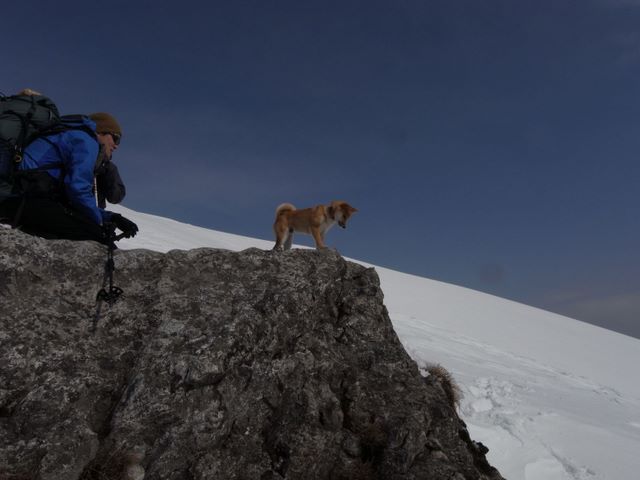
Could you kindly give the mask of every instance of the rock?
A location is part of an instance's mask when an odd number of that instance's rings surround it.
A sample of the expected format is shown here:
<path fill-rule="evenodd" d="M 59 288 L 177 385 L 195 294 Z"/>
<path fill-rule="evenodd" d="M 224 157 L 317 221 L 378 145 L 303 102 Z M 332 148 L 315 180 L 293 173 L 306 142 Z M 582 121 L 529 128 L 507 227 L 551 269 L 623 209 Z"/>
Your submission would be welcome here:
<path fill-rule="evenodd" d="M 106 248 L 92 242 L 48 241 L 0 228 L 0 469 L 2 480 L 47 479 L 65 480 L 142 479 L 452 479 L 502 479 L 498 472 L 489 465 L 439 385 L 423 381 L 417 367 L 400 344 L 387 314 L 376 271 L 346 261 L 333 251 L 293 250 L 281 253 L 251 249 L 240 252 L 210 249 L 158 253 L 144 250 L 116 251 L 114 281 L 125 293 L 113 306 L 103 305 L 96 330 L 89 329 L 96 312 L 96 294 L 102 285 Z"/>

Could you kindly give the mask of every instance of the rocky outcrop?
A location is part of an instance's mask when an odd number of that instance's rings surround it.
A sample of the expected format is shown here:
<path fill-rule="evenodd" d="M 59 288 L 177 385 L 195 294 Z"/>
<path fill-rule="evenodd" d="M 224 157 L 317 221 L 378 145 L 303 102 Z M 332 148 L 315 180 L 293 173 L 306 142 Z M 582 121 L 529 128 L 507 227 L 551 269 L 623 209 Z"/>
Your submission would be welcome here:
<path fill-rule="evenodd" d="M 280 254 L 253 249 L 240 252 L 206 249 L 160 253 L 143 250 L 115 252 L 115 282 L 125 293 L 114 306 L 103 305 L 96 331 L 90 331 L 96 312 L 96 294 L 102 285 L 106 248 L 91 242 L 48 241 L 0 228 L 0 476 L 1 480 L 211 479 L 502 479 L 485 460 L 483 445 L 473 442 L 440 384 L 429 377 L 424 380 L 398 340 L 387 314 L 376 271 L 343 260 L 336 252 L 291 250 Z"/>

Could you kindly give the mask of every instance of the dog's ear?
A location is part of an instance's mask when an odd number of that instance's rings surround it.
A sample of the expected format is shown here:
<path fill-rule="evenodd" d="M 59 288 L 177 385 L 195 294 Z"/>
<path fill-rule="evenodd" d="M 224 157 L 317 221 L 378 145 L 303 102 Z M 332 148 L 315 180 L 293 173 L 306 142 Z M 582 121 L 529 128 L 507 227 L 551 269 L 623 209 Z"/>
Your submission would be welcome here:
<path fill-rule="evenodd" d="M 333 219 L 335 216 L 335 209 L 333 205 L 331 205 L 327 207 L 327 212 L 329 216 L 329 217 Z"/>

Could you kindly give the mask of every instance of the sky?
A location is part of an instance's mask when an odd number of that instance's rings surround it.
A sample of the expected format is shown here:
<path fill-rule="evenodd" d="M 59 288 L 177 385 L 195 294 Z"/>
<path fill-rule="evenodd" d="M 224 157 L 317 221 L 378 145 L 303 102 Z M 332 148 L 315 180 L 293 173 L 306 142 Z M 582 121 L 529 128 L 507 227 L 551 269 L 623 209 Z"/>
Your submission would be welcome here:
<path fill-rule="evenodd" d="M 183 1 L 178 4 L 115 0 L 106 4 L 73 0 L 56 2 L 26 0 L 2 5 L 0 91 L 8 95 L 28 86 L 49 95 L 64 113 L 110 112 L 119 119 L 125 135 L 114 158 L 127 185 L 126 207 L 216 230 L 271 240 L 275 206 L 287 201 L 301 208 L 344 199 L 359 209 L 346 230 L 330 230 L 325 243 L 352 258 L 500 296 L 640 337 L 640 226 L 638 220 L 638 185 L 640 181 L 640 0 L 524 1 L 431 0 L 305 1 Z M 313 245 L 299 235 L 294 242 Z"/>

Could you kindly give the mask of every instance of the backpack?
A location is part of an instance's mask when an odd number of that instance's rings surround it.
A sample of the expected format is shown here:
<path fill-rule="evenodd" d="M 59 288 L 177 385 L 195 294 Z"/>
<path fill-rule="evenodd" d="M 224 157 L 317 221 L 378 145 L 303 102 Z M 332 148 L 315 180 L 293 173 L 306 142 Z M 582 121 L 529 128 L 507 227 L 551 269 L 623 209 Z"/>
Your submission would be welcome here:
<path fill-rule="evenodd" d="M 19 94 L 11 96 L 0 96 L 0 198 L 11 195 L 13 188 L 13 175 L 18 163 L 22 160 L 22 153 L 25 147 L 41 134 L 60 124 L 60 115 L 55 103 L 47 97 L 40 95 L 25 95 Z"/>
<path fill-rule="evenodd" d="M 55 103 L 47 97 L 40 95 L 15 95 L 7 97 L 0 96 L 0 140 L 13 149 L 22 149 L 42 132 L 54 126 L 60 122 L 60 115 Z"/>
<path fill-rule="evenodd" d="M 83 129 L 95 138 L 95 133 L 85 126 L 82 121 L 84 117 L 80 115 L 73 115 L 61 116 L 55 103 L 47 97 L 42 95 L 29 95 L 19 94 L 11 96 L 0 96 L 0 201 L 4 198 L 17 194 L 15 173 L 19 164 L 22 160 L 24 149 L 37 138 L 62 132 L 71 129 Z M 48 168 L 56 168 L 60 165 L 54 165 Z"/>

